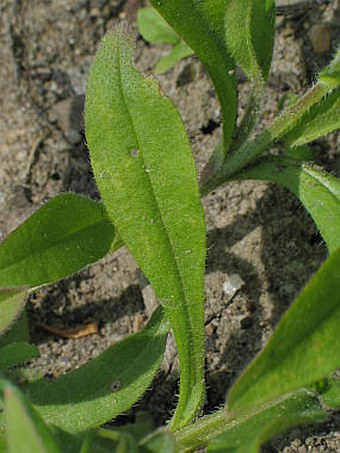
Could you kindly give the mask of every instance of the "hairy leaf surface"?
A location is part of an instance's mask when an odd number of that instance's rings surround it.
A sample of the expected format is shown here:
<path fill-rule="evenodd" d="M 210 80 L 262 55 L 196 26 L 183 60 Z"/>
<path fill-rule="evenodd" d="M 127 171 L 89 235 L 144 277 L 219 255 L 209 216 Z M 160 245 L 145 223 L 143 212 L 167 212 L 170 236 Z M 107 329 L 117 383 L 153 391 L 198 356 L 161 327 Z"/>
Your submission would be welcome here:
<path fill-rule="evenodd" d="M 340 180 L 311 164 L 298 162 L 293 160 L 280 159 L 272 159 L 258 164 L 252 168 L 243 172 L 236 176 L 242 179 L 256 179 L 273 181 L 289 189 L 298 197 L 312 217 L 325 241 L 330 252 L 335 251 L 340 245 Z"/>
<path fill-rule="evenodd" d="M 1 381 L 0 386 L 4 396 L 6 424 L 6 429 L 7 451 L 10 453 L 56 453 L 60 451 L 49 429 L 41 418 L 36 412 L 19 390 L 6 381 Z"/>
<path fill-rule="evenodd" d="M 322 70 L 319 75 L 319 79 L 320 83 L 324 84 L 330 87 L 337 88 L 340 86 L 340 47 L 339 47 L 335 56 L 330 64 L 323 69 Z"/>
<path fill-rule="evenodd" d="M 229 394 L 229 405 L 232 412 L 242 412 L 301 387 L 310 385 L 328 375 L 340 366 L 340 339 L 339 335 L 340 315 L 340 248 L 338 248 L 323 265 L 306 287 L 300 294 L 279 323 L 273 335 L 264 350 L 252 363 L 240 379 L 236 383 Z"/>
<path fill-rule="evenodd" d="M 67 431 L 74 433 L 97 427 L 115 417 L 128 409 L 139 399 L 149 386 L 159 367 L 163 356 L 168 330 L 168 323 L 159 309 L 152 317 L 144 330 L 117 343 L 96 358 L 77 369 L 53 381 L 39 380 L 29 385 L 27 389 L 29 397 L 35 407 L 45 420 Z"/>
<path fill-rule="evenodd" d="M 235 85 L 234 74 L 235 65 L 226 46 L 224 26 L 225 10 L 227 0 L 169 0 L 165 1 L 151 0 L 151 3 L 159 12 L 171 26 L 187 43 L 206 67 L 213 82 L 221 104 L 224 128 L 224 151 L 226 153 L 230 143 L 236 120 L 237 106 L 237 97 Z"/>
<path fill-rule="evenodd" d="M 85 266 L 96 261 L 106 255 L 109 251 L 114 238 L 114 228 L 108 219 L 103 206 L 95 202 L 74 194 L 62 194 L 49 201 L 13 232 L 8 237 L 0 246 L 0 287 L 28 286 L 32 287 L 56 281 L 80 270 Z"/>
<path fill-rule="evenodd" d="M 205 228 L 203 211 L 200 200 L 196 172 L 189 142 L 182 122 L 175 108 L 169 99 L 162 95 L 156 82 L 150 78 L 143 78 L 132 65 L 132 41 L 124 28 L 120 27 L 105 37 L 92 67 L 87 93 L 85 121 L 87 138 L 96 180 L 109 215 L 121 236 L 152 285 L 171 323 L 178 347 L 181 372 L 181 390 L 176 423 L 183 417 L 190 419 L 194 416 L 203 398 L 203 284 L 205 261 Z"/>
<path fill-rule="evenodd" d="M 340 128 L 340 89 L 338 88 L 331 93 L 318 104 L 312 107 L 300 121 L 298 125 L 289 133 L 287 137 L 288 143 L 292 146 L 299 146 L 317 139 Z"/>
<path fill-rule="evenodd" d="M 226 43 L 231 53 L 237 62 L 242 68 L 248 78 L 255 86 L 258 96 L 263 91 L 264 83 L 268 76 L 270 68 L 272 56 L 274 40 L 275 10 L 275 2 L 271 0 L 266 1 L 262 0 L 227 0 L 227 4 L 225 17 L 226 37 Z"/>

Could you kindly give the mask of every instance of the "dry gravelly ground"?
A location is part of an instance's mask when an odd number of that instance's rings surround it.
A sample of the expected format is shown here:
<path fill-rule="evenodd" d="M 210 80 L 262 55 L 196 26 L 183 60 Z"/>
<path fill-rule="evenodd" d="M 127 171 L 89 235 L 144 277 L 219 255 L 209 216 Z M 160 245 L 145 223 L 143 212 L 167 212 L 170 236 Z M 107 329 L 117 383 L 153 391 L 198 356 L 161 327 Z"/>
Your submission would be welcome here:
<path fill-rule="evenodd" d="M 91 173 L 82 128 L 82 104 L 89 64 L 101 37 L 121 17 L 134 24 L 136 11 L 142 2 L 138 0 L 2 0 L 0 6 L 0 209 L 0 232 L 4 237 L 45 201 L 65 190 L 99 198 Z M 326 256 L 325 248 L 310 219 L 300 205 L 287 191 L 265 183 L 244 182 L 232 184 L 204 199 L 208 228 L 208 249 L 206 283 L 207 412 L 221 404 L 226 391 L 244 367 L 262 347 L 282 313 Z M 146 319 L 143 297 L 136 264 L 125 248 L 75 276 L 36 292 L 29 300 L 29 312 L 32 341 L 39 345 L 41 358 L 30 365 L 33 371 L 50 376 L 57 376 L 87 361 L 118 340 L 142 326 Z M 275 57 L 267 92 L 262 124 L 268 122 L 276 112 L 278 99 L 287 92 L 302 92 L 322 65 L 329 60 L 339 39 L 340 10 L 338 1 L 311 1 L 307 6 L 284 11 L 278 17 Z M 181 62 L 175 69 L 160 77 L 162 86 L 179 108 L 187 127 L 199 170 L 218 139 L 220 112 L 215 95 L 204 71 L 195 58 Z M 323 425 L 296 429 L 270 443 L 264 450 L 285 452 L 340 451 L 340 416 L 336 413 L 331 421 Z M 132 419 L 135 409 L 151 411 L 157 423 L 168 419 L 174 405 L 177 379 L 176 367 L 163 368 L 152 388 L 137 407 L 119 421 Z M 66 340 L 43 331 L 35 325 L 40 322 L 63 328 L 81 324 L 90 319 L 99 321 L 100 333 L 82 339 Z M 340 174 L 339 137 L 334 135 L 313 146 L 319 162 Z M 168 50 L 165 46 L 148 46 L 139 39 L 137 47 L 138 66 L 149 74 L 158 57 Z M 222 289 L 224 282 L 236 272 L 246 283 L 232 301 L 228 301 Z M 329 46 L 317 53 L 318 33 L 323 44 L 330 38 Z M 241 79 L 241 106 L 248 87 Z M 307 3 L 286 0 L 279 3 Z"/>

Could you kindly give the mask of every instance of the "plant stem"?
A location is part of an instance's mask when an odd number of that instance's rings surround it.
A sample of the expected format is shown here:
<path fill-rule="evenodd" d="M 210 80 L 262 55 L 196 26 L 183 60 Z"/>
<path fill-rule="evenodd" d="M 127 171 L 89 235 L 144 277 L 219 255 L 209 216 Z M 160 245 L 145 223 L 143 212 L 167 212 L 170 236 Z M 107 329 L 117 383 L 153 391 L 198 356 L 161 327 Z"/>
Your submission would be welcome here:
<path fill-rule="evenodd" d="M 222 408 L 216 412 L 203 418 L 192 425 L 190 425 L 174 433 L 177 449 L 182 452 L 187 452 L 201 446 L 205 445 L 214 437 L 224 432 L 229 424 L 231 427 L 236 421 L 228 415 L 226 409 Z"/>
<path fill-rule="evenodd" d="M 211 191 L 224 184 L 234 175 L 244 168 L 266 151 L 276 141 L 282 137 L 295 126 L 296 126 L 305 113 L 309 111 L 311 107 L 320 101 L 330 90 L 329 85 L 322 83 L 317 83 L 295 104 L 286 110 L 266 129 L 258 135 L 250 142 L 246 143 L 237 151 L 230 156 L 221 170 L 204 182 L 201 188 L 201 193 L 203 196 L 207 194 Z"/>

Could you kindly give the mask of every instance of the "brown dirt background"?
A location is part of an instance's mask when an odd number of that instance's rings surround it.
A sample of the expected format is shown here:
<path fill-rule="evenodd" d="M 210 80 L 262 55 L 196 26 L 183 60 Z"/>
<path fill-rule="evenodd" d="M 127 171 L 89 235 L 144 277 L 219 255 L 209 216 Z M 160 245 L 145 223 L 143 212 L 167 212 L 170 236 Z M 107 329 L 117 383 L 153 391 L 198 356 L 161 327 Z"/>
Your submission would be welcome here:
<path fill-rule="evenodd" d="M 0 6 L 0 233 L 3 238 L 47 200 L 61 192 L 72 191 L 97 199 L 98 194 L 92 175 L 83 132 L 83 98 L 89 66 L 102 35 L 121 19 L 127 20 L 137 33 L 135 22 L 137 9 L 144 3 L 140 0 L 2 0 Z M 283 312 L 327 256 L 325 247 L 311 220 L 298 201 L 287 191 L 271 184 L 248 181 L 229 185 L 204 198 L 208 232 L 206 283 L 206 346 L 207 412 L 221 405 L 229 388 L 243 369 L 262 348 Z M 146 321 L 145 299 L 149 293 L 143 286 L 137 266 L 125 247 L 74 276 L 35 292 L 29 299 L 30 339 L 39 346 L 41 357 L 30 365 L 31 373 L 54 377 L 83 364 L 117 341 L 139 329 Z M 269 122 L 277 112 L 277 102 L 285 93 L 302 93 L 315 78 L 315 74 L 332 56 L 340 37 L 340 7 L 338 1 L 285 1 L 277 3 L 293 5 L 280 9 L 277 19 L 277 42 L 260 127 Z M 215 94 L 203 68 L 195 58 L 188 58 L 159 78 L 162 88 L 178 107 L 188 130 L 199 173 L 220 136 L 220 110 Z M 274 440 L 263 448 L 268 452 L 340 452 L 340 418 L 339 413 L 322 425 L 297 428 Z M 157 425 L 170 419 L 176 399 L 178 372 L 175 360 L 174 365 L 164 365 L 151 389 L 129 413 L 119 418 L 116 423 L 133 420 L 136 411 L 144 410 L 151 413 Z M 312 145 L 317 161 L 340 177 L 339 135 L 335 134 Z M 76 340 L 66 340 L 41 330 L 36 324 L 41 322 L 61 328 L 84 324 L 89 320 L 99 321 L 99 334 Z M 136 54 L 137 66 L 149 75 L 157 59 L 169 50 L 165 45 L 148 45 L 138 37 Z M 246 283 L 230 302 L 223 290 L 223 283 L 237 273 Z M 241 110 L 249 86 L 239 73 Z M 317 37 L 320 45 L 330 43 L 321 53 L 317 48 Z M 175 355 L 171 343 L 169 357 Z"/>

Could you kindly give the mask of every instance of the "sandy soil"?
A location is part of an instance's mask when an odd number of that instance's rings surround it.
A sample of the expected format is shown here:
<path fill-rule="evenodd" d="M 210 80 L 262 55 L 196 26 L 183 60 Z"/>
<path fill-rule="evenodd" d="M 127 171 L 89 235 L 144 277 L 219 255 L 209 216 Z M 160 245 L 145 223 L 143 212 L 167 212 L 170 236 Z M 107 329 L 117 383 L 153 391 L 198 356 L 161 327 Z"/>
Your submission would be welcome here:
<path fill-rule="evenodd" d="M 83 131 L 83 99 L 89 65 L 101 37 L 120 19 L 125 19 L 134 27 L 137 8 L 143 3 L 138 0 L 2 0 L 0 7 L 0 112 L 0 213 L 0 234 L 4 237 L 47 200 L 61 192 L 72 191 L 97 199 L 98 193 L 92 177 Z M 229 185 L 204 198 L 204 204 L 208 228 L 208 245 L 206 283 L 206 346 L 207 412 L 221 405 L 227 391 L 243 369 L 262 348 L 283 312 L 326 257 L 326 249 L 311 220 L 298 201 L 287 191 L 271 184 L 248 181 Z M 29 316 L 32 341 L 39 346 L 41 358 L 31 363 L 32 373 L 54 377 L 64 373 L 94 357 L 113 343 L 142 327 L 146 320 L 145 299 L 150 293 L 143 288 L 138 267 L 125 247 L 75 276 L 36 292 L 29 300 Z M 340 35 L 340 9 L 337 1 L 283 2 L 277 20 L 277 38 L 272 73 L 269 80 L 261 127 L 276 115 L 278 100 L 287 93 L 301 93 L 313 80 L 317 71 L 330 59 Z M 159 79 L 162 87 L 178 107 L 185 122 L 200 173 L 220 135 L 220 110 L 215 94 L 203 68 L 195 58 L 188 58 Z M 336 413 L 330 421 L 318 426 L 298 428 L 271 442 L 263 450 L 279 452 L 340 451 L 340 415 Z M 164 365 L 155 383 L 139 404 L 116 422 L 132 421 L 136 410 L 150 411 L 157 423 L 165 422 L 171 415 L 176 399 L 178 372 L 175 360 L 173 366 Z M 340 176 L 339 136 L 333 135 L 316 143 L 313 147 L 317 161 Z M 61 328 L 84 324 L 89 320 L 99 321 L 98 334 L 75 340 L 67 340 L 48 333 L 36 325 L 42 323 Z M 136 56 L 138 68 L 150 74 L 157 59 L 169 50 L 165 45 L 149 46 L 138 37 Z M 235 273 L 245 282 L 239 292 L 230 301 L 222 286 Z M 240 74 L 240 110 L 248 89 L 247 83 Z M 284 8 L 285 3 L 300 3 L 299 9 Z M 176 355 L 170 344 L 170 358 Z"/>

